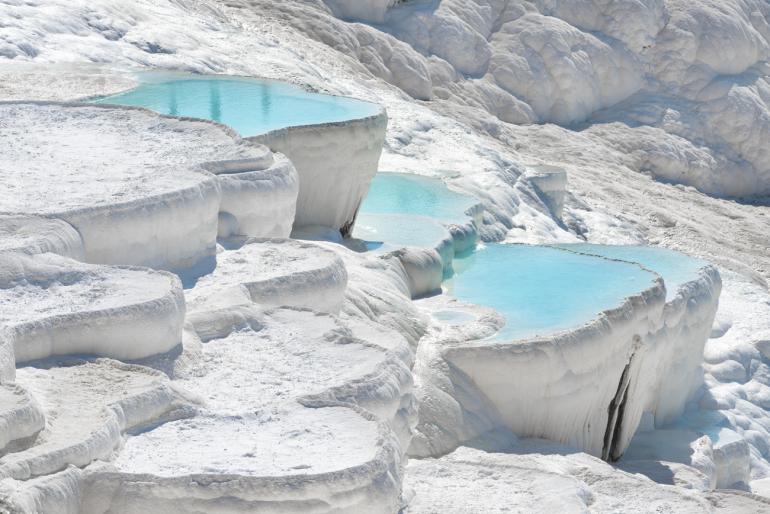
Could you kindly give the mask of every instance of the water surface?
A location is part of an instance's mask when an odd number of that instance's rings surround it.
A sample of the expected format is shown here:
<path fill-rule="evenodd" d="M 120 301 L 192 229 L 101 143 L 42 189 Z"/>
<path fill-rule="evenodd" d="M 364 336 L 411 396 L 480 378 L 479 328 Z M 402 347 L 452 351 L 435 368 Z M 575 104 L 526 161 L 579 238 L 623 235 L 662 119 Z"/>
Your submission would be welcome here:
<path fill-rule="evenodd" d="M 626 297 L 637 294 L 651 285 L 657 276 L 634 264 L 604 259 L 541 246 L 497 244 L 488 244 L 468 256 L 454 260 L 455 275 L 444 283 L 447 293 L 461 300 L 494 308 L 506 317 L 506 324 L 493 339 L 511 340 L 545 335 L 560 330 L 576 327 L 593 319 L 599 312 L 619 306 Z"/>
<path fill-rule="evenodd" d="M 371 213 L 408 214 L 432 217 L 445 222 L 458 223 L 464 223 L 468 218 L 467 211 L 479 202 L 473 198 L 450 190 L 442 180 L 415 175 L 389 172 L 380 172 L 374 178 L 361 208 L 361 213 Z"/>
<path fill-rule="evenodd" d="M 353 99 L 309 92 L 297 86 L 276 81 L 248 78 L 146 73 L 139 76 L 143 83 L 129 91 L 95 100 L 94 102 L 144 107 L 163 114 L 212 120 L 229 126 L 246 138 L 285 127 L 344 121 L 372 116 L 380 112 L 380 107 L 374 104 Z"/>
<path fill-rule="evenodd" d="M 588 244 L 567 244 L 558 246 L 567 249 L 592 255 L 596 255 L 638 263 L 662 276 L 667 289 L 667 299 L 671 300 L 681 285 L 694 280 L 698 278 L 700 269 L 707 265 L 707 262 L 670 249 L 657 247 L 630 245 L 621 246 Z"/>
<path fill-rule="evenodd" d="M 394 249 L 400 247 L 412 246 L 426 248 L 436 248 L 451 237 L 447 229 L 437 221 L 431 218 L 422 216 L 395 214 L 369 214 L 363 213 L 358 216 L 352 235 L 355 238 L 367 242 L 367 249 L 374 250 L 386 245 L 388 249 Z"/>

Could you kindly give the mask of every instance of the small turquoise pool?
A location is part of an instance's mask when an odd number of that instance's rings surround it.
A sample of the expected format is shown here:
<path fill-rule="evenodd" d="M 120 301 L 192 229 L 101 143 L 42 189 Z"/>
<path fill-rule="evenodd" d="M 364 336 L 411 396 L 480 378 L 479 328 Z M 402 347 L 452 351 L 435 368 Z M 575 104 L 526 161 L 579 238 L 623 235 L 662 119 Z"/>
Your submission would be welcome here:
<path fill-rule="evenodd" d="M 244 137 L 254 136 L 274 130 L 293 126 L 345 121 L 376 115 L 381 109 L 378 105 L 353 99 L 313 93 L 296 86 L 279 82 L 249 78 L 148 73 L 140 75 L 141 84 L 134 89 L 115 95 L 94 100 L 95 103 L 114 104 L 144 107 L 168 115 L 208 119 L 228 125 Z"/>
<path fill-rule="evenodd" d="M 352 237 L 365 241 L 369 250 L 386 249 L 394 249 L 394 247 L 414 246 L 428 248 L 437 248 L 450 237 L 448 230 L 436 220 L 427 217 L 401 214 L 371 214 L 361 213 L 357 218 Z"/>
<path fill-rule="evenodd" d="M 362 204 L 360 212 L 365 213 L 390 214 L 408 214 L 432 217 L 445 222 L 456 223 L 464 223 L 468 218 L 467 211 L 478 203 L 474 198 L 449 190 L 442 180 L 409 174 L 386 172 L 380 172 L 374 177 L 367 196 Z"/>
<path fill-rule="evenodd" d="M 662 276 L 667 289 L 667 299 L 671 299 L 682 284 L 697 279 L 699 270 L 708 264 L 706 261 L 694 258 L 676 251 L 658 247 L 636 246 L 610 246 L 590 244 L 566 244 L 559 247 L 587 254 L 596 255 L 638 263 Z"/>
<path fill-rule="evenodd" d="M 493 339 L 510 340 L 528 338 L 578 326 L 591 320 L 601 311 L 619 306 L 624 298 L 642 291 L 652 284 L 657 276 L 633 264 L 603 259 L 544 246 L 489 244 L 466 257 L 455 259 L 455 275 L 445 282 L 445 292 L 461 300 L 494 308 L 506 317 L 506 325 Z"/>

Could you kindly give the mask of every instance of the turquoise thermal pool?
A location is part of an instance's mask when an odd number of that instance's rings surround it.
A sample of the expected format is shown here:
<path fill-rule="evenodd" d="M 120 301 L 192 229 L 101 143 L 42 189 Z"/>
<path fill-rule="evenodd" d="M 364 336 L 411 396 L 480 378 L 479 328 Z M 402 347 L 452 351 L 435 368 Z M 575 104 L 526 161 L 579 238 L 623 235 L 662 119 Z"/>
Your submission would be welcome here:
<path fill-rule="evenodd" d="M 453 274 L 449 273 L 444 283 L 445 293 L 464 301 L 493 308 L 506 317 L 506 325 L 493 339 L 521 339 L 576 327 L 593 319 L 602 311 L 619 306 L 627 297 L 639 293 L 653 284 L 657 273 L 664 277 L 670 295 L 682 283 L 695 279 L 699 270 L 705 263 L 674 251 L 654 247 L 575 244 L 559 247 L 495 244 L 489 244 L 465 256 L 456 256 L 452 262 Z M 386 249 L 401 246 L 436 247 L 438 241 L 449 235 L 439 222 L 462 222 L 468 219 L 467 211 L 477 203 L 473 198 L 449 190 L 441 180 L 396 173 L 379 173 L 375 178 L 356 225 L 354 236 L 369 241 L 368 248 L 374 250 L 383 242 Z M 656 273 L 642 269 L 637 263 Z"/>
<path fill-rule="evenodd" d="M 385 172 L 380 172 L 374 178 L 360 212 L 368 214 L 407 214 L 432 217 L 445 222 L 458 223 L 464 223 L 468 218 L 467 211 L 478 203 L 475 199 L 448 189 L 442 180 L 409 174 Z"/>
<path fill-rule="evenodd" d="M 672 299 L 680 286 L 687 282 L 697 279 L 699 270 L 709 263 L 702 260 L 694 258 L 676 251 L 658 247 L 638 246 L 611 246 L 591 244 L 565 244 L 558 247 L 586 254 L 595 255 L 638 263 L 662 276 L 667 289 L 667 300 Z"/>
<path fill-rule="evenodd" d="M 353 99 L 309 92 L 297 86 L 280 82 L 248 78 L 149 73 L 140 75 L 141 84 L 134 89 L 115 95 L 94 100 L 95 103 L 126 105 L 144 107 L 163 114 L 212 120 L 228 125 L 245 138 L 285 127 L 339 122 L 373 116 L 380 112 L 380 107 L 374 104 Z"/>
<path fill-rule="evenodd" d="M 436 248 L 443 252 L 448 251 L 447 243 L 451 241 L 450 233 L 444 224 L 463 224 L 469 221 L 469 212 L 478 202 L 473 198 L 451 190 L 439 179 L 407 174 L 387 172 L 380 172 L 375 177 L 360 210 L 352 236 L 365 241 L 369 250 L 391 250 L 395 247 L 410 246 Z"/>
<path fill-rule="evenodd" d="M 397 214 L 359 214 L 352 234 L 354 238 L 365 241 L 368 249 L 373 250 L 381 248 L 391 250 L 397 247 L 412 246 L 428 248 L 437 248 L 451 237 L 447 229 L 437 221 L 429 217 Z"/>
<path fill-rule="evenodd" d="M 528 338 L 578 326 L 589 321 L 602 311 L 619 306 L 626 297 L 639 293 L 653 284 L 656 275 L 634 264 L 604 259 L 543 246 L 489 244 L 466 257 L 455 259 L 455 275 L 444 283 L 447 293 L 463 301 L 492 307 L 506 317 L 506 325 L 493 338 L 510 340 Z"/>

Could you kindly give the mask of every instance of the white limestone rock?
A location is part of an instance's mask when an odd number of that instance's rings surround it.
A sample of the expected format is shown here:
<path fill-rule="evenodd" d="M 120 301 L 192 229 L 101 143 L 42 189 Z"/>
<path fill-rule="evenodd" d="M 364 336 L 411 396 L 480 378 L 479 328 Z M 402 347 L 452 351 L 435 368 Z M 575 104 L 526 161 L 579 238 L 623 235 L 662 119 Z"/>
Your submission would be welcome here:
<path fill-rule="evenodd" d="M 176 376 L 174 383 L 202 402 L 196 417 L 173 421 L 129 438 L 114 462 L 87 471 L 82 512 L 137 512 L 151 505 L 172 513 L 203 509 L 213 512 L 249 512 L 258 506 L 291 512 L 311 507 L 319 512 L 355 512 L 365 507 L 376 512 L 392 512 L 399 503 L 403 446 L 409 438 L 414 415 L 410 369 L 413 352 L 400 335 L 362 322 L 343 322 L 329 315 L 291 309 L 262 312 L 253 307 L 235 308 L 229 326 L 222 323 L 208 332 L 198 361 Z"/>
<path fill-rule="evenodd" d="M 31 254 L 52 252 L 81 261 L 84 257 L 83 243 L 79 234 L 72 226 L 62 220 L 29 216 L 0 216 L 0 252 L 18 251 Z"/>
<path fill-rule="evenodd" d="M 314 244 L 286 239 L 247 239 L 238 249 L 224 251 L 218 254 L 217 267 L 214 272 L 199 280 L 194 287 L 185 293 L 192 320 L 209 317 L 213 313 L 238 305 L 255 304 L 267 307 L 274 306 L 287 306 L 311 309 L 321 312 L 337 313 L 343 301 L 347 284 L 347 271 L 341 259 L 333 252 Z"/>
<path fill-rule="evenodd" d="M 22 387 L 16 384 L 2 384 L 0 388 L 0 455 L 13 451 L 17 451 L 30 444 L 36 435 L 45 427 L 45 417 L 40 407 L 33 397 Z"/>
<path fill-rule="evenodd" d="M 285 154 L 296 168 L 299 178 L 299 189 L 296 214 L 294 221 L 295 228 L 300 229 L 305 226 L 320 225 L 339 229 L 343 236 L 350 234 L 359 208 L 377 171 L 381 152 L 383 147 L 388 120 L 386 112 L 381 108 L 379 113 L 370 117 L 342 122 L 284 128 L 248 139 L 268 146 L 271 150 Z"/>
<path fill-rule="evenodd" d="M 5 333 L 3 339 L 13 345 L 16 363 L 45 358 L 55 355 L 82 354 L 106 356 L 121 359 L 138 359 L 169 351 L 180 343 L 185 309 L 181 284 L 178 278 L 170 273 L 130 267 L 111 267 L 85 264 L 50 253 L 30 256 L 19 253 L 0 254 L 0 319 Z"/>
<path fill-rule="evenodd" d="M 122 444 L 122 434 L 127 430 L 145 427 L 164 419 L 188 415 L 189 403 L 170 386 L 167 378 L 159 372 L 104 359 L 91 362 L 72 362 L 68 365 L 46 368 L 25 367 L 17 370 L 17 383 L 28 390 L 37 400 L 46 418 L 45 427 L 29 447 L 0 457 L 0 477 L 23 480 L 54 473 L 72 465 L 83 467 L 95 460 L 108 458 Z"/>
<path fill-rule="evenodd" d="M 642 475 L 621 471 L 600 460 L 564 447 L 540 441 L 523 441 L 520 445 L 513 448 L 513 453 L 489 453 L 465 447 L 439 459 L 411 460 L 406 471 L 405 488 L 413 490 L 405 512 L 414 513 L 442 512 L 455 513 L 476 511 L 501 512 L 513 509 L 525 512 L 581 511 L 604 512 L 630 511 L 643 512 L 668 511 L 686 513 L 738 512 L 769 512 L 770 508 L 763 499 L 720 493 L 705 493 L 701 491 L 658 484 Z M 483 492 L 483 494 L 469 494 L 470 490 Z"/>

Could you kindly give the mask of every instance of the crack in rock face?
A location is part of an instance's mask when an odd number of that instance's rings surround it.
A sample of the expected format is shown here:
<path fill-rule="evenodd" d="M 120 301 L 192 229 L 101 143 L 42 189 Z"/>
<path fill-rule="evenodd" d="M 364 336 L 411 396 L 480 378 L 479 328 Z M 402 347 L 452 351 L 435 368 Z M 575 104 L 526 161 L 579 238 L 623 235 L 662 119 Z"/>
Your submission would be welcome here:
<path fill-rule="evenodd" d="M 614 462 L 620 459 L 622 455 L 622 451 L 619 447 L 620 437 L 625 407 L 628 397 L 628 390 L 630 382 L 630 370 L 634 355 L 632 355 L 625 367 L 621 375 L 616 394 L 608 406 L 608 422 L 604 437 L 604 443 L 602 451 L 602 459 L 607 461 Z"/>

